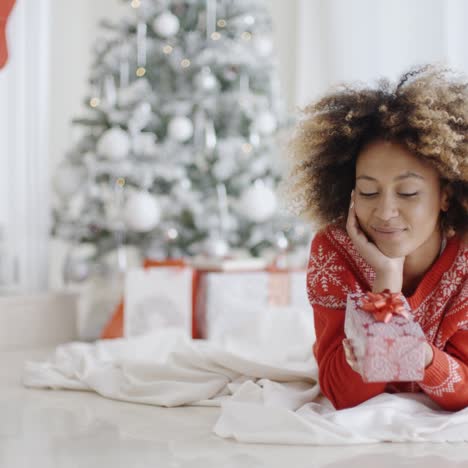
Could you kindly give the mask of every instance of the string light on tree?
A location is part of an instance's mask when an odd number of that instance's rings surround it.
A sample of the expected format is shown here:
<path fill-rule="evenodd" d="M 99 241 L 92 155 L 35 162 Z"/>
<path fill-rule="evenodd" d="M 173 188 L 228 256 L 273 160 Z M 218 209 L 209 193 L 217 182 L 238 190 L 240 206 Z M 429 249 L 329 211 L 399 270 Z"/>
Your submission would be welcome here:
<path fill-rule="evenodd" d="M 100 102 L 100 99 L 96 97 L 92 97 L 94 98 L 91 98 L 89 103 L 91 107 L 95 108 L 99 106 Z"/>
<path fill-rule="evenodd" d="M 186 58 L 182 60 L 180 64 L 182 68 L 186 68 L 190 67 L 191 63 L 189 59 Z"/>
<path fill-rule="evenodd" d="M 253 148 L 252 144 L 248 143 L 244 143 L 243 145 L 242 143 L 242 151 L 246 154 L 250 154 L 252 152 Z"/>
<path fill-rule="evenodd" d="M 167 44 L 165 45 L 164 45 L 162 49 L 164 54 L 168 55 L 172 53 L 173 51 L 173 47 L 171 45 Z"/>
<path fill-rule="evenodd" d="M 166 232 L 166 236 L 169 241 L 174 241 L 179 237 L 179 233 L 177 229 L 173 227 L 170 227 Z"/>

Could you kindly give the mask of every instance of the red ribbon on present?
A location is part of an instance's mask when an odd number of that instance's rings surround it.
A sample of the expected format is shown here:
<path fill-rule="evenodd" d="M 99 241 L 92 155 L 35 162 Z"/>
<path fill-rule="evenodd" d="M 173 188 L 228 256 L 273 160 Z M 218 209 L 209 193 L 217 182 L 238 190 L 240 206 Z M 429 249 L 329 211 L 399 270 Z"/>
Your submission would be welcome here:
<path fill-rule="evenodd" d="M 407 312 L 405 309 L 403 300 L 401 298 L 401 293 L 391 293 L 390 289 L 386 289 L 380 293 L 367 292 L 362 301 L 362 309 L 373 314 L 376 321 L 387 323 L 390 321 L 393 315 L 399 315 L 405 317 L 407 320 L 409 317 Z"/>

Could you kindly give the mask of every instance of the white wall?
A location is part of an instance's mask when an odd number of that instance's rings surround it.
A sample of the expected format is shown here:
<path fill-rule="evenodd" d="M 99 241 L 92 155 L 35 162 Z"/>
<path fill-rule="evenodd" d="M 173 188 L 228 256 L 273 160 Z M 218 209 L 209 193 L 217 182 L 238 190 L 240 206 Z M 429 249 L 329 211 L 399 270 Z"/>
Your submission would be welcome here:
<path fill-rule="evenodd" d="M 331 85 L 344 81 L 358 81 L 371 82 L 380 77 L 388 77 L 394 80 L 411 66 L 431 62 L 445 63 L 461 71 L 468 72 L 468 60 L 466 19 L 468 15 L 468 3 L 464 0 L 350 0 L 299 0 L 298 7 L 299 29 L 296 86 L 296 99 L 299 105 L 303 105 L 318 97 Z"/>
<path fill-rule="evenodd" d="M 82 104 L 84 97 L 89 91 L 87 81 L 91 66 L 92 55 L 91 51 L 93 42 L 101 33 L 97 23 L 101 18 L 114 19 L 119 18 L 124 11 L 128 11 L 128 5 L 120 0 L 51 0 L 51 74 L 50 129 L 49 137 L 50 145 L 50 160 L 53 168 L 61 159 L 65 151 L 70 148 L 73 135 L 70 123 L 72 119 L 80 115 L 84 108 Z"/>
<path fill-rule="evenodd" d="M 296 90 L 297 72 L 296 67 L 298 55 L 297 40 L 298 0 L 269 0 L 273 23 L 273 38 L 278 61 L 279 61 L 279 71 L 282 90 L 288 112 L 294 112 L 296 105 Z"/>
<path fill-rule="evenodd" d="M 7 25 L 9 57 L 5 67 L 0 71 L 0 132 L 1 151 L 0 156 L 0 289 L 2 294 L 24 291 L 43 290 L 47 287 L 44 272 L 47 266 L 49 221 L 48 178 L 49 168 L 47 164 L 48 148 L 49 66 L 49 0 L 35 1 L 19 0 L 15 5 Z"/>

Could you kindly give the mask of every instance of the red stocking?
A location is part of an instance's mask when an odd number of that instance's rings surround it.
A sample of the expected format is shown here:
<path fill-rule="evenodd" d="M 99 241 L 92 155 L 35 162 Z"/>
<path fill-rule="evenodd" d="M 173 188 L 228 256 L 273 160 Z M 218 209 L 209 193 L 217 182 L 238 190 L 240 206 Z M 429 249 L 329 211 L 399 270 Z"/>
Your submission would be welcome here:
<path fill-rule="evenodd" d="M 6 39 L 6 26 L 8 17 L 10 14 L 14 4 L 16 0 L 0 0 L 0 68 L 3 68 L 7 60 L 8 56 L 7 44 Z"/>

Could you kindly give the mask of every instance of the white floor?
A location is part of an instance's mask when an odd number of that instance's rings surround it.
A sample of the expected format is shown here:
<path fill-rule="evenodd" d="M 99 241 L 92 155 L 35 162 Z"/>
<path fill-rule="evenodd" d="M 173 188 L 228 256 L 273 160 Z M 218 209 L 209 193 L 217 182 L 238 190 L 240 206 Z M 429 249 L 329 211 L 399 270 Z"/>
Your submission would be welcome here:
<path fill-rule="evenodd" d="M 46 357 L 50 349 L 39 349 L 31 351 L 0 352 L 0 468 L 107 468 L 138 468 L 142 467 L 173 468 L 224 468 L 243 467 L 294 468 L 307 467 L 386 468 L 404 466 L 431 468 L 468 467 L 468 444 L 386 444 L 338 447 L 259 445 L 243 444 L 219 438 L 211 432 L 219 412 L 219 408 L 197 407 L 164 408 L 113 401 L 88 392 L 33 390 L 21 386 L 21 367 L 25 359 L 40 360 Z"/>

